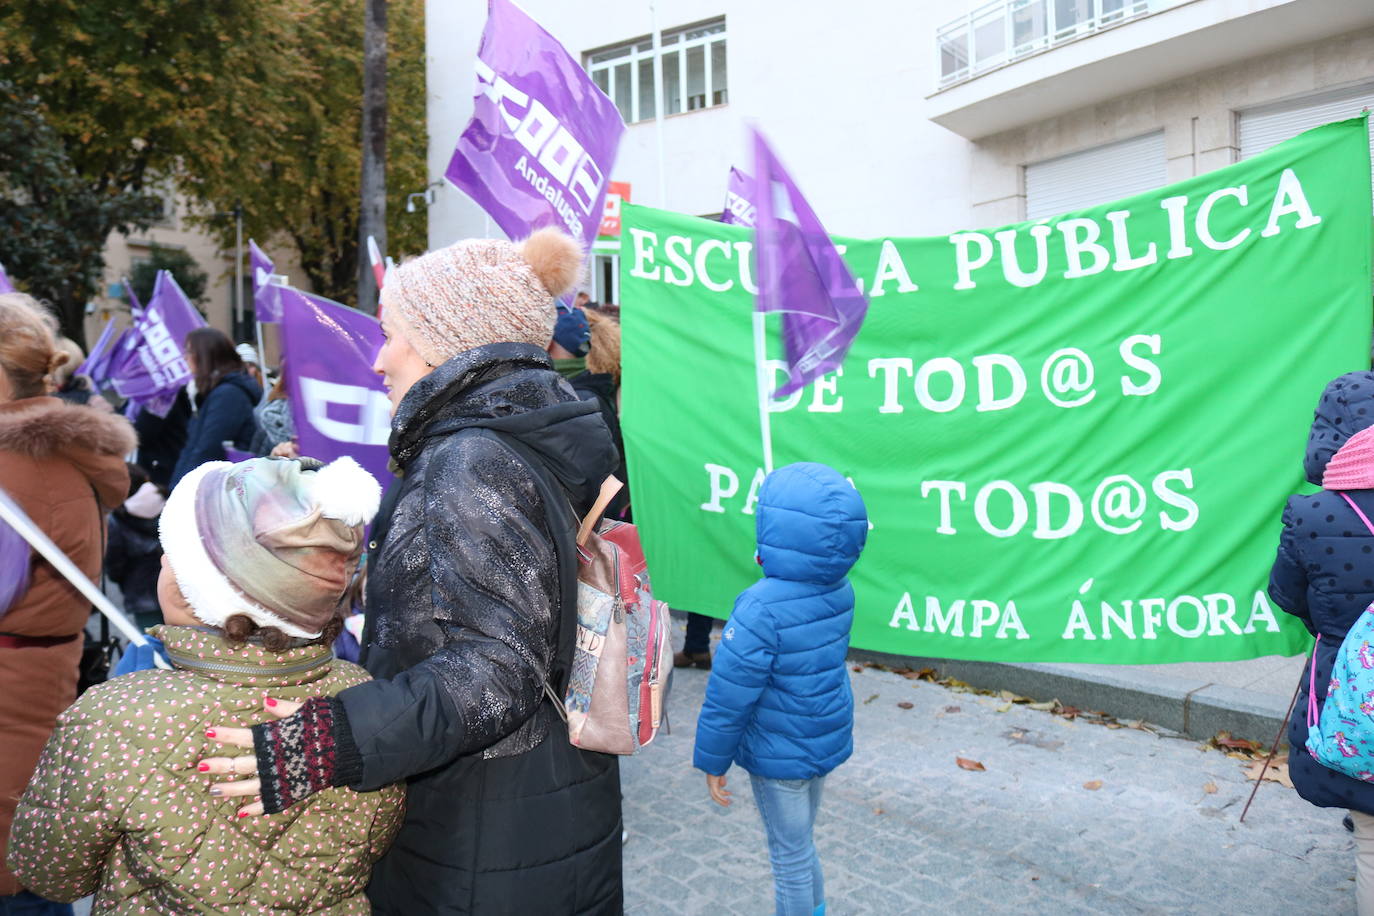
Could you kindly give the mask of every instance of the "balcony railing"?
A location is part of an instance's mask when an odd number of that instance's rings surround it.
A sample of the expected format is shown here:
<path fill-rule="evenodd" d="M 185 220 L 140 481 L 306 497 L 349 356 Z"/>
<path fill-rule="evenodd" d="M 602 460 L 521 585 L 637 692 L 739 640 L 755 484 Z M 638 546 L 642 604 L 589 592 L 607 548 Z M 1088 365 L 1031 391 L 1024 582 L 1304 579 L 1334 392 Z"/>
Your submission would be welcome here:
<path fill-rule="evenodd" d="M 1146 14 L 1163 4 L 1158 0 L 993 0 L 936 30 L 937 54 L 940 64 L 939 88 L 946 88 L 1008 63 Z"/>

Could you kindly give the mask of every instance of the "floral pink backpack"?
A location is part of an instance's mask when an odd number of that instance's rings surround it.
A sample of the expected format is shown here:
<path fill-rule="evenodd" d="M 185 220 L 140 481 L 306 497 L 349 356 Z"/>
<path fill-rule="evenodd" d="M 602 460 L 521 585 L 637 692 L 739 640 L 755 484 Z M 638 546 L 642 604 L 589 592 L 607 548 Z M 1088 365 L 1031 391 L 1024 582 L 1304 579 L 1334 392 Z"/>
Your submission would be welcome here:
<path fill-rule="evenodd" d="M 666 682 L 672 667 L 669 614 L 666 604 L 653 598 L 644 554 L 635 525 L 600 518 L 607 505 L 623 485 L 612 476 L 603 485 L 598 500 L 582 522 L 576 541 L 578 558 L 577 623 L 573 658 L 566 693 L 560 698 L 546 682 L 545 689 L 568 726 L 570 743 L 582 749 L 630 756 L 653 740 L 663 719 Z"/>

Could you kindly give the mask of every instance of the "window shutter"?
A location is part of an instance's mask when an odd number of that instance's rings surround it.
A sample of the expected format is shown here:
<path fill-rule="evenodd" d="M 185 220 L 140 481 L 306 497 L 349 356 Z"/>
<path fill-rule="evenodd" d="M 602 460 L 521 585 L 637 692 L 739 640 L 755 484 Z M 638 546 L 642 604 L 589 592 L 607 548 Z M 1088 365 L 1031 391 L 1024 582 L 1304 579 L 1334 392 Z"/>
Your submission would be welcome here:
<path fill-rule="evenodd" d="M 1251 157 L 1306 130 L 1331 122 L 1359 116 L 1366 109 L 1374 108 L 1374 83 L 1355 87 L 1328 91 L 1296 99 L 1239 112 L 1239 138 L 1241 159 Z M 1371 138 L 1371 150 L 1374 154 L 1374 138 Z"/>
<path fill-rule="evenodd" d="M 1167 174 L 1163 130 L 1025 166 L 1026 219 L 1034 220 L 1101 204 L 1160 187 L 1167 183 Z"/>

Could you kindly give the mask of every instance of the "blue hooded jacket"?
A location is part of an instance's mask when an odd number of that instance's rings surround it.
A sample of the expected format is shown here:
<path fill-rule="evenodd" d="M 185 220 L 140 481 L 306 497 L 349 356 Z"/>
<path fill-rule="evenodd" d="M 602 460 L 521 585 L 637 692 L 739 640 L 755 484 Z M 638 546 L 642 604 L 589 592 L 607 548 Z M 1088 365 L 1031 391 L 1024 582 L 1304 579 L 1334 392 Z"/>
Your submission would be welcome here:
<path fill-rule="evenodd" d="M 853 700 L 846 662 L 854 605 L 853 589 L 846 577 L 865 545 L 868 529 L 865 505 L 855 488 L 835 470 L 817 463 L 798 463 L 776 470 L 763 482 L 756 510 L 757 549 L 765 577 L 738 596 L 715 658 L 697 728 L 694 765 L 710 774 L 724 774 L 734 761 L 753 775 L 777 779 L 805 779 L 826 775 L 852 753 Z"/>

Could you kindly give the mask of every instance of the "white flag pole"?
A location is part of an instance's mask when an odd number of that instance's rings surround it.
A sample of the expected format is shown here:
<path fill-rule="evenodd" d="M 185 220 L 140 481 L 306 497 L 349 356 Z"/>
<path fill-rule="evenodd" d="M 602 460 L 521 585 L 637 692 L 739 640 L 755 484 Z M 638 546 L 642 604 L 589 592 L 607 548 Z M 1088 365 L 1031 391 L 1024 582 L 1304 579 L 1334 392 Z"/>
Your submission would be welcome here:
<path fill-rule="evenodd" d="M 766 351 L 766 313 L 754 310 L 753 317 L 754 356 L 764 467 L 765 475 L 773 471 L 773 460 L 771 436 L 771 413 L 769 401 L 771 397 L 770 372 L 767 362 Z"/>
<path fill-rule="evenodd" d="M 12 499 L 4 489 L 0 487 L 0 520 L 8 524 L 18 533 L 61 574 L 70 582 L 135 646 L 147 645 L 148 640 L 141 630 L 103 594 L 47 536 Z M 158 667 L 169 667 L 161 658 L 157 658 Z"/>

